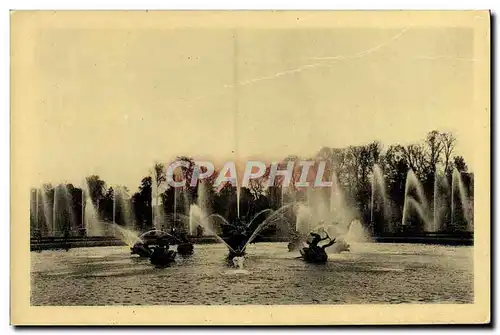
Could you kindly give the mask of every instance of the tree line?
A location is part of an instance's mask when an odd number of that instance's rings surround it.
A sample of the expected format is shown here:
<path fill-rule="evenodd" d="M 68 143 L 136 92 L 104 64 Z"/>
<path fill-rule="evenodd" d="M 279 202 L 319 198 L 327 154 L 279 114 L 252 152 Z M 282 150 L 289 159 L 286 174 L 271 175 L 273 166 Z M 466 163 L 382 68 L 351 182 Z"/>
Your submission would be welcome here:
<path fill-rule="evenodd" d="M 427 201 L 431 207 L 438 203 L 442 212 L 438 231 L 462 231 L 467 228 L 466 215 L 458 209 L 451 218 L 451 187 L 454 168 L 459 173 L 468 197 L 473 205 L 473 173 L 469 172 L 467 164 L 463 156 L 455 155 L 456 137 L 451 133 L 440 132 L 435 130 L 428 133 L 420 142 L 407 145 L 390 145 L 386 147 L 376 141 L 367 144 L 342 148 L 323 147 L 312 157 L 289 156 L 283 159 L 283 169 L 288 161 L 311 160 L 327 162 L 324 176 L 333 176 L 347 203 L 355 209 L 356 216 L 369 227 L 375 235 L 383 235 L 396 228 L 402 219 L 405 197 L 405 188 L 408 171 L 412 170 L 420 182 Z M 68 204 L 59 206 L 55 225 L 57 231 L 82 231 L 86 203 L 84 199 L 88 196 L 100 221 L 112 222 L 141 231 L 153 228 L 153 219 L 167 228 L 187 229 L 185 220 L 179 219 L 188 215 L 190 205 L 202 202 L 207 215 L 217 213 L 231 222 L 237 219 L 237 190 L 228 183 L 217 190 L 213 188 L 214 176 L 191 187 L 190 183 L 195 163 L 191 157 L 177 157 L 188 163 L 186 167 L 180 167 L 176 172 L 187 180 L 187 185 L 181 189 L 171 188 L 166 182 L 165 165 L 159 163 L 155 164 L 151 175 L 143 177 L 137 190 L 133 193 L 125 187 L 110 186 L 97 175 L 86 177 L 88 194 L 85 198 L 82 189 L 70 184 L 64 185 L 59 193 Z M 248 186 L 239 190 L 240 217 L 249 219 L 264 209 L 278 209 L 285 203 L 293 201 L 307 201 L 307 189 L 294 188 L 292 182 L 289 190 L 283 193 L 280 186 L 267 187 L 266 183 L 268 172 L 263 177 L 251 180 Z M 32 189 L 31 223 L 33 230 L 39 229 L 42 234 L 47 234 L 53 224 L 47 211 L 52 212 L 54 201 L 54 187 L 48 183 L 38 190 Z M 375 165 L 379 167 L 385 184 L 386 199 L 381 200 L 379 195 L 372 201 L 372 184 Z M 408 211 L 404 228 L 421 232 L 426 229 L 423 221 L 415 211 Z M 264 234 L 276 234 L 282 227 L 278 225 L 271 225 Z M 291 230 L 294 223 L 294 213 L 286 212 L 286 219 Z M 433 200 L 436 191 L 436 177 L 439 181 L 439 203 Z M 199 199 L 199 187 L 203 187 L 203 199 Z M 411 189 L 408 194 L 413 197 L 415 190 Z M 120 201 L 113 201 L 115 194 Z"/>

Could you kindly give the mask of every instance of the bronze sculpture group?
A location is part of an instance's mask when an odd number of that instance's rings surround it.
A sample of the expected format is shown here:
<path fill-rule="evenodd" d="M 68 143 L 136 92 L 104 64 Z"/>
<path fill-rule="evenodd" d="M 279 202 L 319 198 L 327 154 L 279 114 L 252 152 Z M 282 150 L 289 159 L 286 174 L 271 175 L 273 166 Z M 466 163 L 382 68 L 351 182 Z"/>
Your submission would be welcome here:
<path fill-rule="evenodd" d="M 151 264 L 157 267 L 166 267 L 175 261 L 176 255 L 188 256 L 194 253 L 194 247 L 184 234 L 179 234 L 181 235 L 168 237 L 166 236 L 157 236 L 154 241 L 150 242 L 139 241 L 131 247 L 131 254 L 136 254 L 140 257 L 149 258 Z M 177 251 L 170 250 L 170 243 L 179 242 L 177 246 Z"/>
<path fill-rule="evenodd" d="M 136 254 L 142 257 L 150 259 L 151 264 L 157 267 L 166 267 L 175 261 L 176 255 L 188 256 L 194 253 L 194 246 L 188 239 L 186 234 L 177 233 L 173 235 L 156 236 L 153 241 L 139 241 L 131 247 L 131 254 Z M 304 241 L 304 237 L 296 232 L 292 233 L 291 240 L 288 245 L 289 252 L 299 250 L 300 254 L 300 258 L 309 263 L 325 263 L 328 259 L 326 248 L 332 247 L 333 253 L 339 253 L 343 251 L 350 251 L 350 246 L 341 238 L 331 238 L 326 231 L 322 231 L 327 235 L 324 237 L 315 232 L 310 232 L 308 236 L 309 238 Z M 230 262 L 236 257 L 245 256 L 244 247 L 248 239 L 248 234 L 244 231 L 237 231 L 228 238 L 226 242 L 232 248 L 227 257 Z M 177 244 L 177 250 L 175 251 L 170 249 L 170 244 Z M 328 240 L 327 243 L 320 245 L 320 243 Z"/>

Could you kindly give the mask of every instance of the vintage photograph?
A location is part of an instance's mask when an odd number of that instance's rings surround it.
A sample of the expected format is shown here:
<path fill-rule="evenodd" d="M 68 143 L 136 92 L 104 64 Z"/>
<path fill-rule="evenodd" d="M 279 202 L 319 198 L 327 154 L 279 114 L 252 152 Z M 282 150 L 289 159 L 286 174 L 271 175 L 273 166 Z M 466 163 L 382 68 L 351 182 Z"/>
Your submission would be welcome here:
<path fill-rule="evenodd" d="M 215 306 L 363 306 L 450 305 L 473 306 L 477 299 L 477 247 L 489 252 L 489 210 L 477 217 L 477 208 L 488 209 L 489 169 L 489 82 L 478 68 L 489 68 L 489 12 L 426 13 L 348 13 L 268 12 L 264 13 L 180 12 L 20 12 L 12 15 L 13 164 L 26 165 L 12 180 L 22 179 L 21 221 L 11 224 L 27 227 L 16 235 L 28 239 L 26 293 L 30 307 Z M 486 239 L 478 243 L 478 229 L 486 229 Z M 30 94 L 22 94 L 21 81 Z M 481 261 L 489 264 L 489 253 Z"/>

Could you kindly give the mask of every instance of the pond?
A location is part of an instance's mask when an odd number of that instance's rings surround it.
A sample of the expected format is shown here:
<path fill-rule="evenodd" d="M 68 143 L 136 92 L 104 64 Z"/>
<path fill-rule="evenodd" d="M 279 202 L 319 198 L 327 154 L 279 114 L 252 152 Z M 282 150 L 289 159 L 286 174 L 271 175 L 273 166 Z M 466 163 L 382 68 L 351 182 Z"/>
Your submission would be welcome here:
<path fill-rule="evenodd" d="M 176 263 L 167 268 L 159 269 L 151 266 L 148 259 L 141 259 L 131 255 L 128 247 L 103 247 L 71 249 L 67 251 L 31 252 L 31 305 L 81 306 L 98 305 L 170 305 L 187 304 L 191 305 L 254 304 L 357 304 L 382 303 L 472 303 L 474 298 L 473 285 L 473 247 L 455 247 L 414 244 L 391 244 L 365 243 L 351 244 L 351 252 L 330 255 L 327 264 L 309 264 L 297 259 L 299 252 L 288 252 L 286 243 L 257 243 L 249 246 L 242 270 L 229 266 L 225 258 L 228 250 L 221 244 L 195 245 L 195 254 L 187 258 L 177 256 Z"/>

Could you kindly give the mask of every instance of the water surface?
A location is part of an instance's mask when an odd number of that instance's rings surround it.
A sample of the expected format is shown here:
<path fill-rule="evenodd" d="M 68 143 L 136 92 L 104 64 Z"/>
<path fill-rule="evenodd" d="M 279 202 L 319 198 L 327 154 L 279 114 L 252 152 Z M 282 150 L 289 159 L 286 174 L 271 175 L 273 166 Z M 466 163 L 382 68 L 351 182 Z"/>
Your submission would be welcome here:
<path fill-rule="evenodd" d="M 453 247 L 412 244 L 385 244 L 369 243 L 351 244 L 351 253 L 331 254 L 327 263 L 322 265 L 308 264 L 296 258 L 300 254 L 287 252 L 286 243 L 259 243 L 249 246 L 243 270 L 229 267 L 225 259 L 226 249 L 221 244 L 195 245 L 195 254 L 187 258 L 177 257 L 177 262 L 168 268 L 160 269 L 152 267 L 147 260 L 131 256 L 127 247 L 104 247 L 72 249 L 68 251 L 31 252 L 31 301 L 33 305 L 115 305 L 228 304 L 347 304 L 382 303 L 473 303 L 473 247 Z"/>

